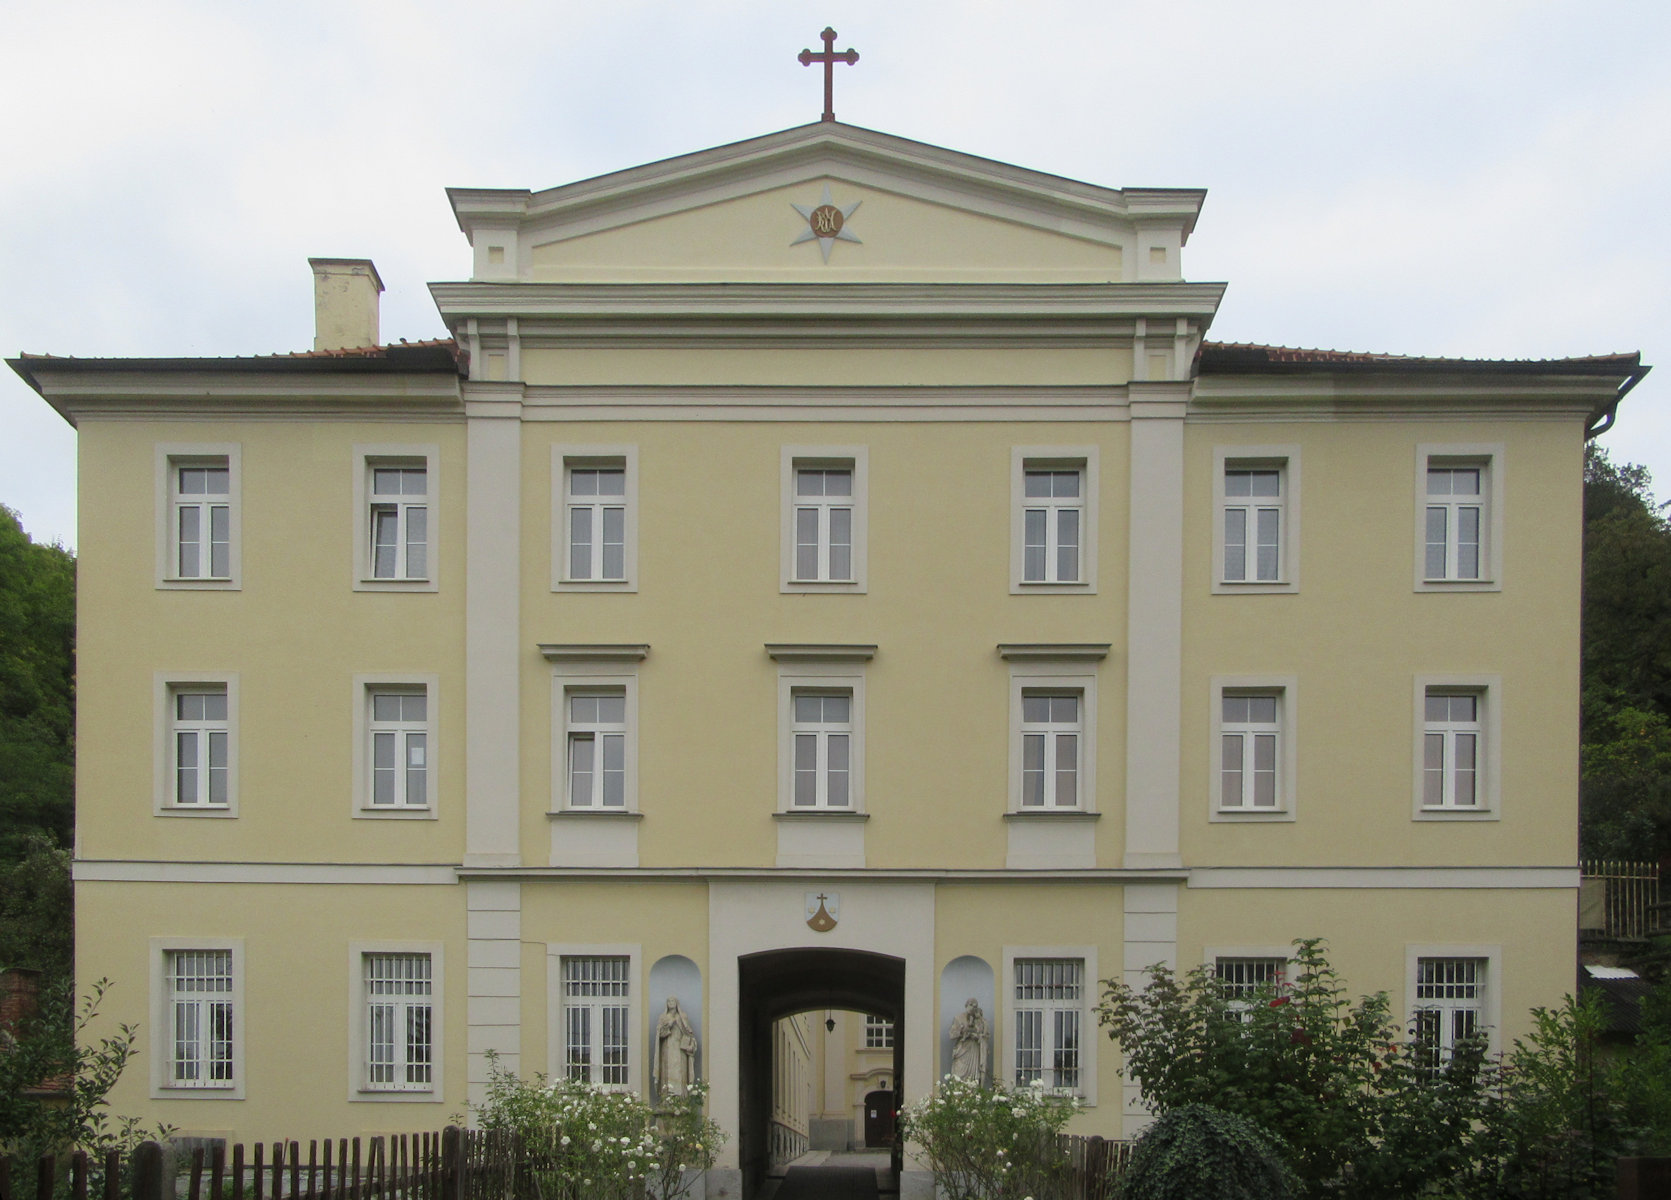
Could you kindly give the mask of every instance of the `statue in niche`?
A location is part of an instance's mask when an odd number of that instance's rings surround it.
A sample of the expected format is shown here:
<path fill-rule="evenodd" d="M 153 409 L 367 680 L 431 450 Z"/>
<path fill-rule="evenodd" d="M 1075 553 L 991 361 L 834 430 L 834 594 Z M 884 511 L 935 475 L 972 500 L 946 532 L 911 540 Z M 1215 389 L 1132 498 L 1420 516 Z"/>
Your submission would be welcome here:
<path fill-rule="evenodd" d="M 953 1018 L 948 1032 L 952 1045 L 951 1074 L 979 1082 L 985 1080 L 990 1036 L 990 1029 L 977 999 L 969 998 L 963 1011 Z"/>
<path fill-rule="evenodd" d="M 698 1041 L 688 1018 L 683 1012 L 676 996 L 668 996 L 664 1013 L 659 1017 L 656 1028 L 655 1093 L 657 1097 L 681 1097 L 687 1094 L 690 1084 L 695 1080 L 695 1058 L 698 1047 Z"/>

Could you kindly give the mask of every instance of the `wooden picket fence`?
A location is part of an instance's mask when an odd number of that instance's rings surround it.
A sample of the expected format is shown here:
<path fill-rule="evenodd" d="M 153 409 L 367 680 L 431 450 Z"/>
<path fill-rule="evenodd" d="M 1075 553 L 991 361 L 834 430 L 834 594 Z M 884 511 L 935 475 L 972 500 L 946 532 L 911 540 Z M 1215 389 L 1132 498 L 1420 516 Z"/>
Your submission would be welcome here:
<path fill-rule="evenodd" d="M 67 1156 L 67 1165 L 52 1155 L 37 1160 L 32 1181 L 17 1177 L 19 1164 L 0 1156 L 0 1200 L 130 1200 L 501 1200 L 513 1187 L 516 1155 L 508 1137 L 450 1126 L 442 1132 L 316 1140 L 304 1144 L 294 1140 L 227 1147 L 222 1143 L 172 1151 L 151 1140 L 140 1144 L 123 1164 L 120 1152 L 112 1150 L 94 1162 L 83 1150 Z"/>
<path fill-rule="evenodd" d="M 1059 1135 L 1058 1144 L 1068 1156 L 1069 1168 L 1065 1193 L 1072 1200 L 1115 1200 L 1118 1194 L 1120 1176 L 1129 1161 L 1133 1142 L 1105 1139 L 1099 1136 Z"/>

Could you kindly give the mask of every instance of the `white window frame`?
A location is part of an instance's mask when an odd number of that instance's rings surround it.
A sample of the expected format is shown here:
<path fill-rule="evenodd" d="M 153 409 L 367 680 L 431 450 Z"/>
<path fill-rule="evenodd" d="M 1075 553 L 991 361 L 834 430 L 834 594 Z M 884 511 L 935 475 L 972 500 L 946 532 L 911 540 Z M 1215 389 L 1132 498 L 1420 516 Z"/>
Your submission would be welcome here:
<path fill-rule="evenodd" d="M 1417 592 L 1501 591 L 1503 576 L 1503 536 L 1505 448 L 1503 443 L 1429 443 L 1416 446 L 1415 467 L 1414 585 Z M 1427 475 L 1429 468 L 1457 467 L 1477 468 L 1482 471 L 1481 496 L 1485 510 L 1480 523 L 1484 545 L 1481 555 L 1481 576 L 1477 579 L 1426 577 L 1426 519 L 1428 504 Z"/>
<path fill-rule="evenodd" d="M 1034 445 L 1011 447 L 1011 539 L 1010 594 L 1096 594 L 1098 589 L 1097 559 L 1100 494 L 1097 445 Z M 1028 506 L 1025 485 L 1028 470 L 1078 470 L 1081 476 L 1080 515 L 1080 578 L 1067 581 L 1050 578 L 1038 581 L 1025 580 L 1025 514 Z"/>
<path fill-rule="evenodd" d="M 158 590 L 241 590 L 242 569 L 241 488 L 241 445 L 237 443 L 162 443 L 155 446 L 155 496 L 156 526 L 155 585 Z M 178 569 L 178 472 L 181 467 L 218 467 L 225 467 L 230 474 L 227 498 L 229 537 L 227 576 L 182 576 Z"/>
<path fill-rule="evenodd" d="M 634 592 L 638 591 L 638 446 L 629 444 L 594 445 L 555 444 L 551 451 L 552 591 Z M 624 544 L 623 548 L 624 572 L 621 578 L 572 578 L 569 574 L 570 545 L 569 494 L 570 472 L 574 469 L 600 469 L 621 469 L 624 473 Z"/>
<path fill-rule="evenodd" d="M 1500 1049 L 1502 978 L 1502 950 L 1499 944 L 1407 944 L 1405 948 L 1405 1032 L 1413 1031 L 1417 1011 L 1424 1007 L 1417 999 L 1418 962 L 1424 959 L 1474 959 L 1483 963 L 1485 970 L 1485 992 L 1481 1023 L 1488 1042 L 1488 1052 L 1494 1053 Z"/>
<path fill-rule="evenodd" d="M 238 813 L 239 791 L 239 694 L 237 673 L 216 671 L 160 671 L 153 674 L 153 762 L 154 766 L 153 813 L 159 816 L 213 818 L 235 818 Z M 223 805 L 200 804 L 180 805 L 175 799 L 176 718 L 175 697 L 181 692 L 224 691 L 227 701 L 227 802 Z"/>
<path fill-rule="evenodd" d="M 639 810 L 638 762 L 639 744 L 638 673 L 635 663 L 619 661 L 565 661 L 553 665 L 552 716 L 552 771 L 550 813 L 610 816 L 636 814 Z M 569 795 L 570 754 L 569 749 L 570 718 L 569 697 L 577 693 L 615 693 L 623 696 L 625 708 L 623 806 L 574 805 Z"/>
<path fill-rule="evenodd" d="M 895 1044 L 895 1027 L 892 1019 L 871 1014 L 864 1014 L 863 1048 L 867 1050 L 893 1049 Z"/>
<path fill-rule="evenodd" d="M 1500 819 L 1502 763 L 1502 734 L 1501 730 L 1502 686 L 1500 676 L 1481 674 L 1429 674 L 1415 676 L 1412 701 L 1414 711 L 1413 782 L 1413 819 L 1419 821 L 1476 821 Z M 1473 694 L 1479 698 L 1479 731 L 1482 744 L 1476 752 L 1476 794 L 1481 802 L 1472 808 L 1428 807 L 1425 803 L 1425 771 L 1426 701 L 1429 691 L 1456 694 Z"/>
<path fill-rule="evenodd" d="M 353 446 L 354 530 L 353 588 L 357 591 L 433 592 L 440 588 L 439 527 L 442 513 L 438 445 L 358 444 Z M 371 550 L 373 498 L 371 472 L 378 467 L 421 467 L 426 471 L 425 576 L 420 578 L 374 576 Z"/>
<path fill-rule="evenodd" d="M 439 676 L 431 673 L 385 673 L 354 675 L 352 683 L 353 761 L 352 816 L 358 819 L 433 820 L 439 818 Z M 380 692 L 422 692 L 426 697 L 425 743 L 427 804 L 423 807 L 397 805 L 374 805 L 372 801 L 372 737 L 375 730 L 372 715 L 373 694 Z"/>
<path fill-rule="evenodd" d="M 151 1099 L 201 1099 L 208 1100 L 243 1099 L 245 1094 L 244 949 L 243 938 L 208 937 L 153 937 L 149 939 L 150 981 L 149 1025 L 154 1052 L 149 1054 Z M 230 1001 L 232 1012 L 231 1081 L 213 1084 L 184 1084 L 173 1081 L 173 1012 L 172 967 L 176 953 L 219 952 L 230 953 L 231 977 Z"/>
<path fill-rule="evenodd" d="M 1212 543 L 1211 591 L 1216 594 L 1277 594 L 1298 592 L 1300 580 L 1300 517 L 1301 451 L 1299 445 L 1221 445 L 1213 447 L 1214 507 Z M 1226 578 L 1226 513 L 1235 507 L 1255 507 L 1247 498 L 1231 498 L 1226 491 L 1227 470 L 1278 470 L 1281 493 L 1274 506 L 1279 512 L 1278 571 L 1276 580 L 1241 579 L 1233 580 Z M 1256 507 L 1273 507 L 1268 502 Z"/>
<path fill-rule="evenodd" d="M 822 661 L 791 661 L 780 663 L 778 681 L 778 731 L 779 785 L 778 812 L 797 816 L 838 817 L 866 813 L 865 762 L 865 666 L 863 662 Z M 797 693 L 847 693 L 850 697 L 849 804 L 841 807 L 795 805 L 795 723 L 794 698 Z"/>
<path fill-rule="evenodd" d="M 781 531 L 780 536 L 780 593 L 866 593 L 868 588 L 868 447 L 861 445 L 783 445 L 780 450 Z M 852 473 L 851 531 L 852 576 L 849 580 L 797 578 L 796 548 L 797 470 L 820 469 L 849 469 Z"/>
<path fill-rule="evenodd" d="M 1203 963 L 1217 978 L 1220 962 L 1227 960 L 1250 960 L 1281 961 L 1282 965 L 1284 991 L 1294 980 L 1292 946 L 1267 946 L 1209 946 L 1204 949 Z M 1249 1007 L 1246 1001 L 1231 1000 L 1229 1007 L 1239 1020 L 1246 1019 L 1240 1015 Z"/>
<path fill-rule="evenodd" d="M 1011 661 L 1009 684 L 1009 814 L 1029 817 L 1097 813 L 1097 766 L 1098 718 L 1096 674 L 1087 664 L 1043 661 Z M 1027 694 L 1037 694 L 1076 694 L 1080 701 L 1079 728 L 1078 803 L 1072 806 L 1024 806 L 1025 727 L 1023 701 Z"/>
<path fill-rule="evenodd" d="M 1016 1077 L 1016 1042 L 1019 1025 L 1017 1017 L 1018 1003 L 1015 996 L 1015 963 L 1017 959 L 1079 960 L 1082 964 L 1080 1011 L 1080 1085 L 1076 1093 L 1087 1107 L 1095 1107 L 1098 1101 L 1097 1084 L 1097 1065 L 1102 1043 L 1094 1014 L 1100 977 L 1097 964 L 1097 947 L 1093 945 L 1003 946 L 1003 972 L 1000 982 L 1003 1015 L 1000 1078 L 1007 1086 L 1012 1086 Z"/>
<path fill-rule="evenodd" d="M 627 979 L 628 988 L 627 1003 L 628 1056 L 626 1085 L 609 1085 L 610 1090 L 630 1091 L 646 1095 L 645 1072 L 647 1067 L 645 1018 L 643 1005 L 644 983 L 641 945 L 625 943 L 603 944 L 547 943 L 548 1025 L 547 1075 L 554 1080 L 566 1077 L 566 1013 L 563 977 L 563 960 L 571 958 L 624 958 L 628 960 Z"/>
<path fill-rule="evenodd" d="M 446 1059 L 443 1038 L 445 1026 L 444 998 L 445 994 L 444 943 L 428 941 L 378 941 L 350 941 L 347 962 L 350 1011 L 348 1043 L 347 1099 L 352 1102 L 440 1103 L 444 1097 L 443 1067 Z M 372 955 L 426 955 L 430 961 L 430 992 L 431 1080 L 425 1085 L 375 1084 L 370 1081 L 369 1046 L 369 1003 L 365 975 L 365 959 Z"/>
<path fill-rule="evenodd" d="M 1297 677 L 1290 675 L 1223 675 L 1210 678 L 1209 703 L 1207 798 L 1209 822 L 1291 822 L 1297 819 L 1298 775 L 1298 694 Z M 1227 808 L 1222 803 L 1222 752 L 1224 732 L 1223 701 L 1226 695 L 1275 693 L 1277 700 L 1277 722 L 1278 738 L 1276 808 Z"/>

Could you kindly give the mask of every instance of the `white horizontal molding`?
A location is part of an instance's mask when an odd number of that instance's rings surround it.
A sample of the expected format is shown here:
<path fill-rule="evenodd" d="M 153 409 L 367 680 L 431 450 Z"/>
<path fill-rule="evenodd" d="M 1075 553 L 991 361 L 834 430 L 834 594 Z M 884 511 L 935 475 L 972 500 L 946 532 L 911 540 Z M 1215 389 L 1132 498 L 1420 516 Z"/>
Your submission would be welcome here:
<path fill-rule="evenodd" d="M 1577 889 L 1581 875 L 1577 867 L 1470 867 L 1404 866 L 1400 867 L 1198 867 L 1188 870 L 1189 888 L 1240 889 Z"/>
<path fill-rule="evenodd" d="M 631 643 L 572 643 L 554 644 L 540 643 L 538 647 L 543 657 L 548 661 L 557 663 L 608 662 L 642 662 L 647 656 L 651 647 L 646 643 L 637 644 Z"/>
<path fill-rule="evenodd" d="M 421 372 L 353 375 L 257 373 L 253 372 L 156 373 L 136 371 L 76 371 L 72 369 L 40 374 L 43 397 L 66 418 L 86 415 L 122 419 L 203 419 L 206 415 L 277 419 L 357 419 L 374 412 L 380 419 L 442 421 L 465 419 L 457 378 Z"/>
<path fill-rule="evenodd" d="M 450 864 L 369 864 L 329 863 L 171 862 L 127 860 L 76 860 L 71 871 L 75 882 L 315 884 L 362 884 L 451 885 L 458 882 L 457 868 Z"/>
<path fill-rule="evenodd" d="M 1105 659 L 1111 649 L 1111 643 L 1001 643 L 996 646 L 1000 657 L 1007 661 L 1018 662 L 1091 662 Z"/>
<path fill-rule="evenodd" d="M 525 882 L 558 878 L 587 879 L 714 881 L 746 880 L 779 881 L 838 878 L 854 881 L 878 881 L 1004 882 L 1054 884 L 1069 882 L 1123 884 L 1188 882 L 1189 871 L 1176 868 L 967 868 L 845 868 L 819 869 L 794 866 L 748 868 L 677 867 L 648 867 L 625 869 L 511 866 L 499 867 L 464 866 L 457 869 L 458 879 L 472 883 L 499 881 Z"/>
<path fill-rule="evenodd" d="M 766 643 L 765 650 L 774 661 L 791 663 L 866 662 L 874 658 L 878 648 L 876 644 L 786 643 Z"/>

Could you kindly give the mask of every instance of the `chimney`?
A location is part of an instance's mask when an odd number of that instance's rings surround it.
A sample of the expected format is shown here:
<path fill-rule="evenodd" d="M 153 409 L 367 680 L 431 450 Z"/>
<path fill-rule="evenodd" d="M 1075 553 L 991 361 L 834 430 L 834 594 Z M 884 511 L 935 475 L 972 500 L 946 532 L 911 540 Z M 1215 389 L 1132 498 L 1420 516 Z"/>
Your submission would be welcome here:
<path fill-rule="evenodd" d="M 384 289 L 373 263 L 369 259 L 309 258 L 314 275 L 316 328 L 315 351 L 373 347 L 379 344 L 379 295 Z"/>

